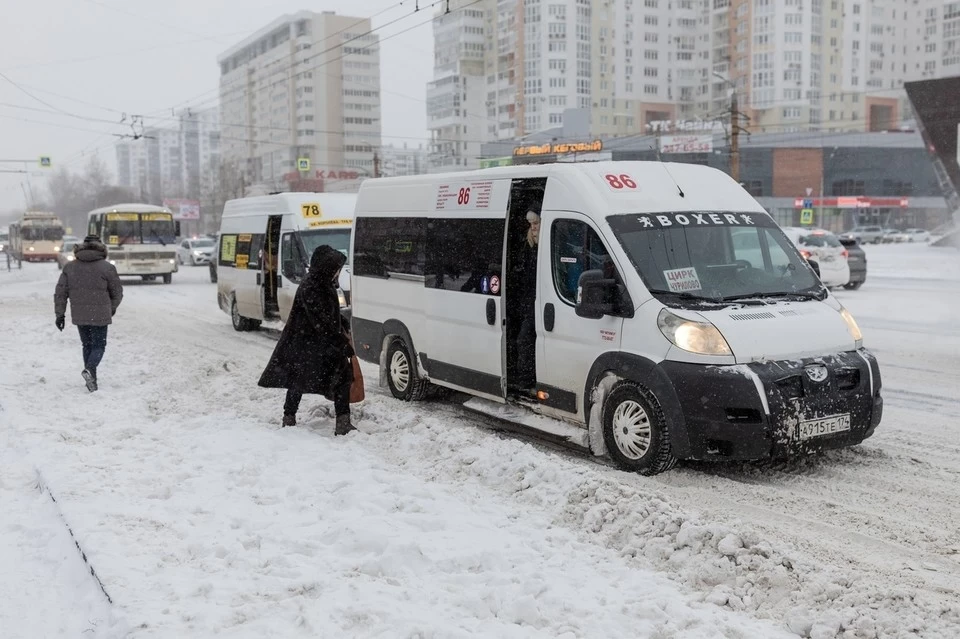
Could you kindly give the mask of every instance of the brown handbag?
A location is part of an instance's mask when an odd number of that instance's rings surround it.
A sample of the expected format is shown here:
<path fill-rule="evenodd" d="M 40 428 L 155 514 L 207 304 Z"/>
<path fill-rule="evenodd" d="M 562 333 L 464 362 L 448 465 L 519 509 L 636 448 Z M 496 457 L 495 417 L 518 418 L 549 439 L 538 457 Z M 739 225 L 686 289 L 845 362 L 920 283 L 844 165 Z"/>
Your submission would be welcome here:
<path fill-rule="evenodd" d="M 351 404 L 360 402 L 365 399 L 365 392 L 363 376 L 357 356 L 354 354 L 351 359 L 353 374 L 353 380 L 351 384 L 349 395 L 349 401 Z M 352 348 L 353 346 L 352 336 L 348 334 L 347 336 Z"/>

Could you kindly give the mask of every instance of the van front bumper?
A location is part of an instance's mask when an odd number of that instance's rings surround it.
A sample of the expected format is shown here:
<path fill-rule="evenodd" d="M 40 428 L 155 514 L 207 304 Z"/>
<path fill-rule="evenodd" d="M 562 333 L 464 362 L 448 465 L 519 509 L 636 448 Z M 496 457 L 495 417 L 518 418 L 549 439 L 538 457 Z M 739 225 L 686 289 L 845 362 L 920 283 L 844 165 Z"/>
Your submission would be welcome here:
<path fill-rule="evenodd" d="M 729 366 L 709 366 L 676 362 L 662 362 L 659 367 L 676 394 L 668 398 L 663 408 L 668 420 L 673 423 L 675 454 L 682 458 L 703 460 L 779 458 L 855 445 L 871 436 L 882 417 L 881 379 L 877 361 L 869 351 L 862 349 L 815 358 L 766 362 Z M 837 424 L 845 424 L 849 419 L 849 430 L 838 430 Z M 829 420 L 814 427 L 810 422 L 823 419 Z"/>

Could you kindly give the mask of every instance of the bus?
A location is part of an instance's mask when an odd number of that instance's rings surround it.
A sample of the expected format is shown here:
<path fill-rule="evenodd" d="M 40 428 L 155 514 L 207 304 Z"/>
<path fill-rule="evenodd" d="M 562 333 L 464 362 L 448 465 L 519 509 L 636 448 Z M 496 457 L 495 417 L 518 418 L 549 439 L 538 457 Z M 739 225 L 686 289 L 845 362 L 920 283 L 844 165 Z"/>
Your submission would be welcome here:
<path fill-rule="evenodd" d="M 9 227 L 9 238 L 11 254 L 18 260 L 35 261 L 55 261 L 63 243 L 64 229 L 61 221 L 54 213 L 44 212 L 27 212 Z"/>
<path fill-rule="evenodd" d="M 108 249 L 108 259 L 116 268 L 120 277 L 139 277 L 146 282 L 161 277 L 164 284 L 171 284 L 173 274 L 178 270 L 176 255 L 176 237 L 179 232 L 179 223 L 174 221 L 172 210 L 165 207 L 135 203 L 127 203 L 98 208 L 88 213 L 88 234 L 98 236 Z"/>

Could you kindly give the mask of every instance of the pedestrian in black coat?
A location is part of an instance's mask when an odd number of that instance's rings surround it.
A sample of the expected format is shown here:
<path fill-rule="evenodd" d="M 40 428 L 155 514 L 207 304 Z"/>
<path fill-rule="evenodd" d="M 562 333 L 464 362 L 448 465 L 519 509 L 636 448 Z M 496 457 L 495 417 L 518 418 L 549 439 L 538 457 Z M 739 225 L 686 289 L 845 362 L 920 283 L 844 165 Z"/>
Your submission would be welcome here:
<path fill-rule="evenodd" d="M 262 387 L 287 389 L 282 426 L 296 425 L 296 414 L 303 394 L 320 394 L 334 402 L 336 415 L 335 435 L 344 435 L 355 429 L 350 421 L 349 392 L 353 379 L 352 358 L 353 352 L 348 336 L 349 324 L 341 313 L 337 288 L 340 271 L 346 260 L 342 253 L 324 244 L 314 251 L 308 273 L 298 288 L 289 316 L 270 360 L 262 374 L 258 385 Z"/>

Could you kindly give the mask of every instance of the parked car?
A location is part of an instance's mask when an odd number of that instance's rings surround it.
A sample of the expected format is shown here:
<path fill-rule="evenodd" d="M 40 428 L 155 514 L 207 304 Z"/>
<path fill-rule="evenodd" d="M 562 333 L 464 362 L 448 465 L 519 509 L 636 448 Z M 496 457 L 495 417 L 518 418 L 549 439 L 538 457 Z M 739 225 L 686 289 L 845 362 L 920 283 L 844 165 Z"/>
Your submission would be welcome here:
<path fill-rule="evenodd" d="M 844 288 L 851 290 L 859 289 L 866 280 L 867 274 L 867 260 L 866 253 L 858 241 L 854 238 L 839 237 L 839 241 L 847 251 L 847 259 L 850 275 L 848 283 L 844 285 Z"/>
<path fill-rule="evenodd" d="M 189 264 L 195 266 L 203 264 L 208 264 L 212 261 L 215 242 L 208 238 L 199 238 L 197 239 L 185 239 L 180 242 L 177 251 L 178 260 L 180 264 Z"/>
<path fill-rule="evenodd" d="M 810 262 L 815 262 L 818 266 L 820 278 L 824 285 L 830 288 L 844 286 L 850 282 L 850 269 L 847 261 L 848 253 L 835 234 L 821 229 L 797 227 L 783 227 L 783 231 L 799 250 L 802 256 Z"/>
<path fill-rule="evenodd" d="M 73 240 L 65 240 L 60 251 L 57 254 L 56 258 L 58 269 L 62 270 L 67 263 L 75 259 L 74 250 L 75 245 L 80 241 L 76 238 Z"/>
<path fill-rule="evenodd" d="M 911 228 L 904 231 L 908 242 L 929 242 L 931 239 L 931 233 L 925 229 Z"/>
<path fill-rule="evenodd" d="M 849 236 L 857 239 L 859 243 L 865 244 L 870 243 L 880 243 L 885 232 L 883 228 L 879 226 L 858 226 L 843 234 L 845 236 Z"/>
<path fill-rule="evenodd" d="M 885 229 L 885 231 L 882 239 L 882 243 L 902 243 L 909 240 L 904 232 L 897 229 Z"/>

